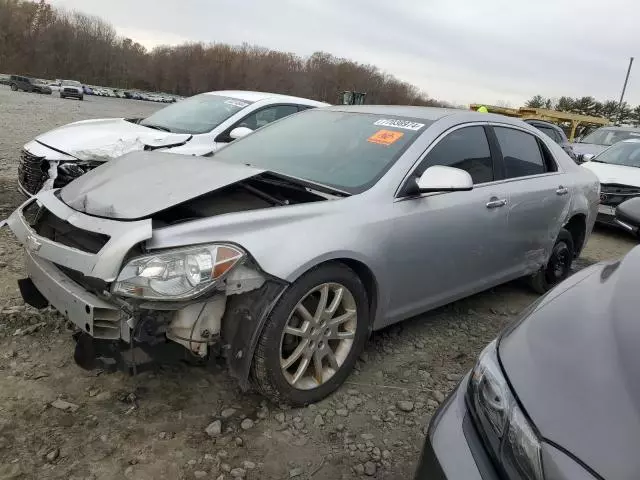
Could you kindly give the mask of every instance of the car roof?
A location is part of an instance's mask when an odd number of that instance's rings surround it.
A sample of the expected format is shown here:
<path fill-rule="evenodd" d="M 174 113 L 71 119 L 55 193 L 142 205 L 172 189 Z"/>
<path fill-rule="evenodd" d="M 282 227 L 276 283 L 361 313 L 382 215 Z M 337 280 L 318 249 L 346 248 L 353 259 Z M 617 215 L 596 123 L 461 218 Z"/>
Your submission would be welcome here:
<path fill-rule="evenodd" d="M 228 90 L 224 91 L 218 91 L 206 92 L 206 94 L 231 97 L 237 99 L 252 102 L 267 100 L 289 102 L 300 104 L 305 104 L 315 106 L 328 106 L 328 103 L 313 100 L 300 97 L 291 96 L 273 93 L 252 91 L 232 90 Z"/>
<path fill-rule="evenodd" d="M 328 110 L 378 115 L 386 115 L 417 118 L 420 119 L 434 121 L 446 116 L 462 112 L 463 110 L 433 107 L 409 106 L 385 105 L 340 105 L 329 107 Z"/>
<path fill-rule="evenodd" d="M 530 128 L 534 128 L 524 123 L 518 118 L 509 117 L 499 114 L 483 113 L 472 110 L 450 108 L 415 106 L 377 105 L 359 105 L 355 106 L 343 105 L 327 107 L 325 110 L 349 112 L 378 115 L 385 115 L 411 118 L 434 122 L 445 117 L 451 117 L 460 123 L 475 122 L 490 122 L 522 126 L 526 125 Z"/>

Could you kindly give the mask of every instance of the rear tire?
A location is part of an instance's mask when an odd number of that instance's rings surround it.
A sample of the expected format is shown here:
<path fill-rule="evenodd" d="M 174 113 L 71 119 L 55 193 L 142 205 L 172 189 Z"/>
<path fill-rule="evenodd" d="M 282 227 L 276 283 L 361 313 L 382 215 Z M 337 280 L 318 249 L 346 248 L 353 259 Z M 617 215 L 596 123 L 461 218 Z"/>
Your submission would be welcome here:
<path fill-rule="evenodd" d="M 12 91 L 18 91 L 18 88 L 16 84 L 11 84 L 10 87 Z"/>
<path fill-rule="evenodd" d="M 546 265 L 529 278 L 529 283 L 533 290 L 540 294 L 545 293 L 559 283 L 566 279 L 570 274 L 571 265 L 575 254 L 575 249 L 573 239 L 569 231 L 563 228 L 560 231 L 550 257 Z"/>
<path fill-rule="evenodd" d="M 307 272 L 287 289 L 267 319 L 254 354 L 251 369 L 251 380 L 258 391 L 273 402 L 301 406 L 319 401 L 335 391 L 348 377 L 368 337 L 370 321 L 369 307 L 366 290 L 360 279 L 350 268 L 338 263 L 329 263 Z M 317 308 L 322 303 L 325 307 Z"/>

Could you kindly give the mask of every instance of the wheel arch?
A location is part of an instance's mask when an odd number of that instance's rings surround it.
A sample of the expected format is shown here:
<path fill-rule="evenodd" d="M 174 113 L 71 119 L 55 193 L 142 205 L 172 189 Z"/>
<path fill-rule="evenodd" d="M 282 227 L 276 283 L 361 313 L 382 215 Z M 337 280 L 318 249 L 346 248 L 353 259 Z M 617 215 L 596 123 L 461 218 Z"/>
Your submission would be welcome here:
<path fill-rule="evenodd" d="M 332 255 L 326 255 L 316 259 L 295 270 L 291 275 L 287 276 L 286 281 L 293 284 L 300 277 L 310 271 L 323 265 L 331 263 L 340 263 L 351 269 L 360 279 L 364 284 L 368 299 L 371 318 L 370 322 L 372 326 L 378 313 L 378 308 L 380 304 L 381 292 L 381 287 L 377 277 L 367 260 L 361 256 L 353 252 L 336 252 Z"/>
<path fill-rule="evenodd" d="M 577 257 L 583 249 L 586 238 L 587 228 L 586 219 L 586 215 L 581 213 L 575 213 L 562 228 L 566 229 L 571 234 L 574 245 L 574 256 Z"/>
<path fill-rule="evenodd" d="M 234 332 L 223 340 L 228 343 L 227 352 L 227 362 L 231 375 L 238 380 L 241 388 L 245 390 L 249 388 L 249 376 L 258 339 L 262 332 L 267 318 L 278 301 L 289 285 L 306 273 L 327 264 L 336 263 L 341 264 L 352 270 L 362 282 L 367 293 L 370 312 L 369 332 L 373 327 L 379 304 L 379 287 L 377 279 L 371 268 L 364 262 L 351 256 L 338 255 L 323 259 L 306 265 L 298 270 L 284 281 L 273 278 L 258 290 L 252 291 L 242 295 L 233 296 L 223 317 L 223 332 L 227 321 L 237 325 Z"/>

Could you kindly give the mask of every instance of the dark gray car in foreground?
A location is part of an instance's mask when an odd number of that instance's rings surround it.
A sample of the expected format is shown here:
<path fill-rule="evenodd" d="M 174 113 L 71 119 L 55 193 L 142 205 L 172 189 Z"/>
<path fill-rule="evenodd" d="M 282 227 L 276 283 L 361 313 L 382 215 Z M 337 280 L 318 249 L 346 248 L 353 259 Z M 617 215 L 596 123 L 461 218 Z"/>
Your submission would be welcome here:
<path fill-rule="evenodd" d="M 575 274 L 535 302 L 522 316 L 522 320 L 506 331 L 483 351 L 474 369 L 465 378 L 432 419 L 417 475 L 417 479 L 523 479 L 532 480 L 555 479 L 637 479 L 640 475 L 640 329 L 637 288 L 640 269 L 640 248 L 635 248 L 623 260 L 594 265 Z"/>

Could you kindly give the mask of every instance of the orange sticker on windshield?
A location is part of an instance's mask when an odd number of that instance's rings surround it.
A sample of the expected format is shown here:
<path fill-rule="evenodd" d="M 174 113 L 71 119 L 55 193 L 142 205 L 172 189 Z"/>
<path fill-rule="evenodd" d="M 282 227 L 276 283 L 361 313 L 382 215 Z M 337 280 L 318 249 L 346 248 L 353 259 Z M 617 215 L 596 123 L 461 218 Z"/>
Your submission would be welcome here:
<path fill-rule="evenodd" d="M 405 135 L 401 132 L 388 130 L 379 130 L 367 139 L 369 142 L 384 145 L 391 145 Z"/>

